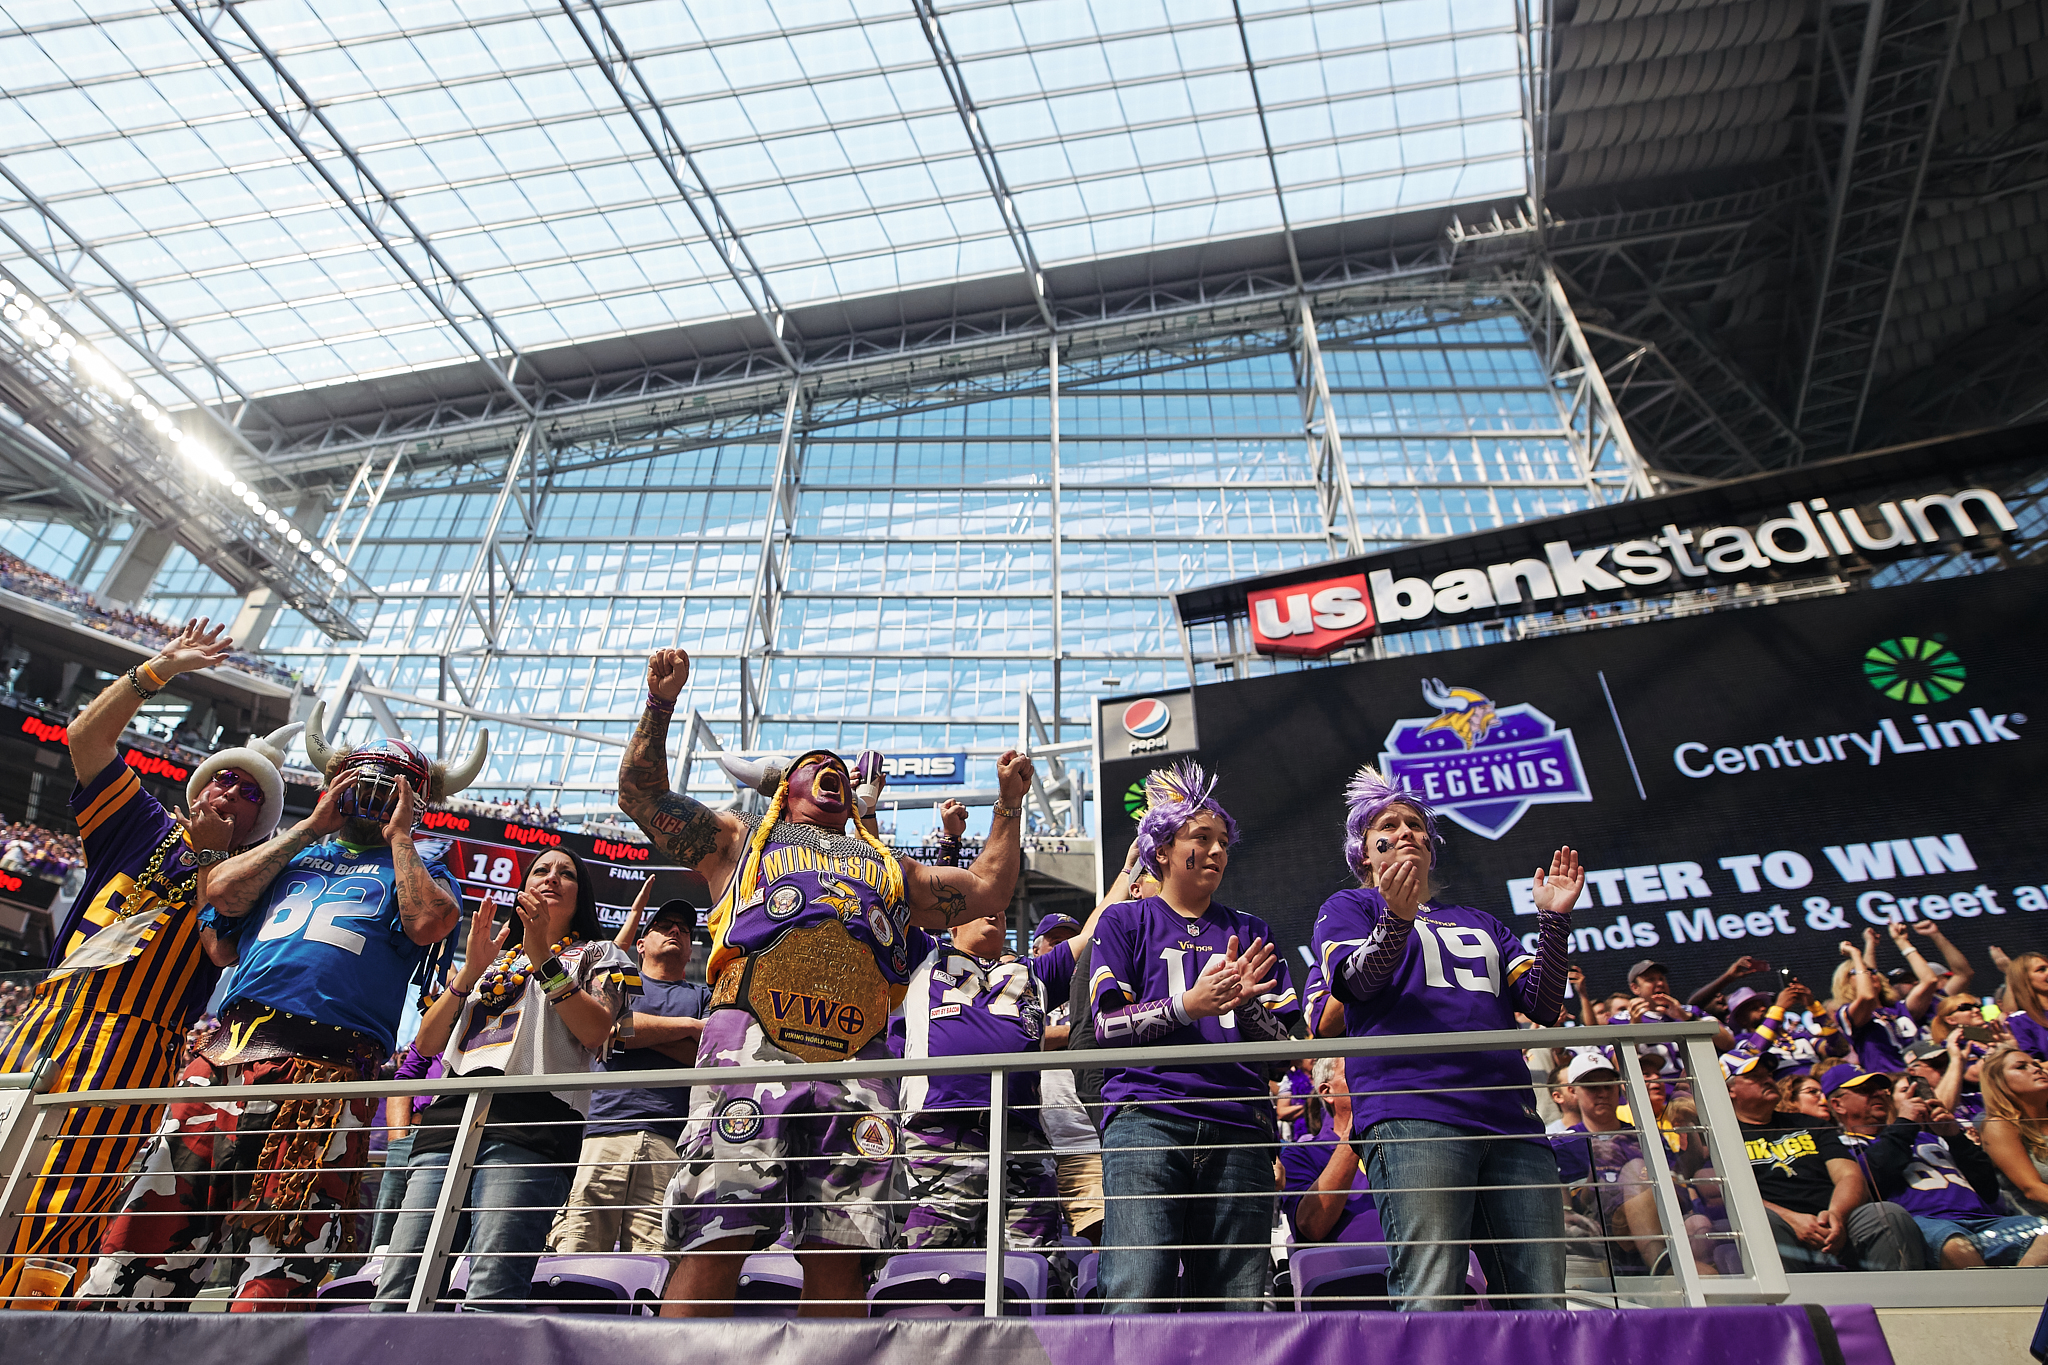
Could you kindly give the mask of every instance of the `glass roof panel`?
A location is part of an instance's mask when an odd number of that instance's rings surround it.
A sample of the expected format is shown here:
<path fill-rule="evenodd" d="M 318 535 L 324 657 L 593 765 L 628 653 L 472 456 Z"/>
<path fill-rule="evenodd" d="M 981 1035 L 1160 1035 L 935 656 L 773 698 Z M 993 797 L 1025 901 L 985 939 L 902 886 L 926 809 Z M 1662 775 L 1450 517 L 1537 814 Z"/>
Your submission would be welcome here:
<path fill-rule="evenodd" d="M 183 329 L 227 378 L 255 395 L 473 359 L 469 344 L 407 272 L 431 273 L 402 210 L 519 347 L 554 347 L 747 313 L 746 298 L 580 33 L 600 5 L 662 109 L 647 109 L 631 72 L 618 72 L 650 129 L 662 111 L 695 159 L 677 171 L 704 214 L 722 211 L 787 306 L 1021 269 L 960 110 L 917 14 L 899 0 L 743 0 L 684 7 L 667 0 L 581 0 L 572 19 L 554 0 L 249 0 L 207 20 L 288 127 L 283 129 L 176 9 L 138 10 L 131 0 L 0 0 L 0 159 L 64 226 L 32 206 L 5 210 L 28 241 L 84 239 Z M 1281 224 L 1274 175 L 1296 227 L 1519 192 L 1524 178 L 1515 0 L 1242 0 L 1180 0 L 962 0 L 939 11 L 945 44 L 1037 258 L 1051 265 L 1274 231 Z M 112 355 L 133 359 L 128 342 L 74 307 L 65 321 Z M 0 263 L 43 278 L 25 252 L 5 242 Z"/>

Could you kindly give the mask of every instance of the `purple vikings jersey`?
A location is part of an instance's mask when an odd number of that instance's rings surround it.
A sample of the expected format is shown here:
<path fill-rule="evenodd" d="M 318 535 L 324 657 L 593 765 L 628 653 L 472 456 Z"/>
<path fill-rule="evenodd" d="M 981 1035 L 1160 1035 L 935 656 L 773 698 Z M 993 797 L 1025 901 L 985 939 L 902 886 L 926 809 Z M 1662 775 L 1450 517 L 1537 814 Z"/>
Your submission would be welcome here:
<path fill-rule="evenodd" d="M 1327 1125 L 1316 1137 L 1284 1146 L 1278 1151 L 1284 1186 L 1279 1206 L 1297 1243 L 1308 1244 L 1298 1227 L 1299 1207 L 1303 1197 L 1311 1191 L 1333 1156 L 1338 1142 L 1333 1129 Z M 1384 1240 L 1366 1168 L 1361 1163 L 1352 1179 L 1351 1192 L 1340 1214 L 1320 1241 L 1326 1243 L 1376 1243 Z"/>
<path fill-rule="evenodd" d="M 1222 955 L 1233 935 L 1243 951 L 1256 939 L 1272 940 L 1271 931 L 1262 919 L 1213 903 L 1198 919 L 1186 920 L 1160 897 L 1114 903 L 1101 913 L 1094 936 L 1089 992 L 1099 1022 L 1103 1013 L 1133 1004 L 1174 999 L 1190 987 L 1213 955 Z M 1262 1068 L 1244 1063 L 1195 1064 L 1178 1063 L 1105 1070 L 1102 1098 L 1111 1105 L 1140 1103 L 1187 1117 L 1266 1131 L 1274 1124 L 1272 1102 Z M 1240 1032 L 1237 1011 L 1179 1026 L 1155 1042 L 1175 1047 L 1262 1040 Z M 1273 990 L 1258 999 L 1285 1026 L 1300 1012 L 1285 960 L 1275 959 Z"/>
<path fill-rule="evenodd" d="M 1904 1004 L 1879 1004 L 1874 1009 L 1868 1022 L 1860 1029 L 1849 1030 L 1846 1005 L 1837 1007 L 1836 1013 L 1843 1032 L 1849 1038 L 1853 1058 L 1867 1071 L 1901 1072 L 1905 1069 L 1904 1048 L 1921 1038 L 1923 1029 Z"/>
<path fill-rule="evenodd" d="M 2002 1216 L 2004 1211 L 1984 1199 L 1952 1156 L 1948 1140 L 1940 1135 L 1895 1124 L 1874 1137 L 1842 1131 L 1841 1140 L 1853 1155 L 1858 1155 L 1872 1178 L 1872 1196 L 1898 1205 L 1917 1218 L 1942 1220 Z M 1881 1155 L 1875 1149 L 1881 1144 L 1894 1149 Z M 1902 1165 L 1896 1158 L 1906 1156 Z"/>
<path fill-rule="evenodd" d="M 1515 1029 L 1517 1008 L 1533 1014 L 1536 960 L 1496 917 L 1471 907 L 1425 904 L 1384 988 L 1362 1004 L 1354 999 L 1345 974 L 1347 961 L 1370 942 L 1387 910 L 1378 890 L 1347 888 L 1330 897 L 1320 910 L 1313 934 L 1315 953 L 1336 996 L 1344 1002 L 1348 1037 Z M 1476 1131 L 1542 1138 L 1543 1123 L 1535 1111 L 1528 1067 L 1522 1052 L 1502 1051 L 1352 1057 L 1346 1063 L 1358 1132 L 1382 1120 L 1400 1118 L 1428 1120 Z"/>
<path fill-rule="evenodd" d="M 1075 968 L 1070 945 L 1062 943 L 1035 957 L 980 958 L 943 944 L 934 947 L 913 973 L 904 1004 L 905 1035 L 904 1058 L 912 1059 L 1037 1051 L 1043 1034 L 1048 991 L 1064 990 Z M 990 1075 L 983 1073 L 905 1078 L 901 1105 L 906 1116 L 944 1117 L 936 1111 L 986 1109 L 990 1103 Z M 1038 1127 L 1038 1072 L 1011 1072 L 1006 1097 L 1017 1120 Z"/>
<path fill-rule="evenodd" d="M 874 850 L 858 838 L 779 821 L 761 854 L 757 894 L 744 905 L 736 904 L 741 877 L 737 874 L 708 919 L 713 945 L 707 964 L 707 979 L 715 983 L 728 966 L 746 956 L 763 952 L 787 933 L 837 919 L 849 937 L 869 950 L 893 1001 L 901 999 L 913 965 L 929 953 L 933 939 L 922 930 L 910 927 L 908 901 L 886 904 L 878 886 L 884 881 L 884 866 Z M 760 817 L 741 814 L 751 838 Z"/>

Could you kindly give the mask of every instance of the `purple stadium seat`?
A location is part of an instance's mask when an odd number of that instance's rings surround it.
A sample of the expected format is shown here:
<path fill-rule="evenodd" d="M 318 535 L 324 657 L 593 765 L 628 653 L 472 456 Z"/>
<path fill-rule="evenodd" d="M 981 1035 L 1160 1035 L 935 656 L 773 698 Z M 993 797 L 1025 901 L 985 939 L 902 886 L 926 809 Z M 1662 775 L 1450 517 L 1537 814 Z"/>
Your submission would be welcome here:
<path fill-rule="evenodd" d="M 536 1300 L 531 1310 L 538 1313 L 602 1313 L 655 1316 L 670 1269 L 666 1258 L 660 1255 L 608 1253 L 545 1256 L 537 1260 L 530 1297 Z"/>
<path fill-rule="evenodd" d="M 750 1254 L 742 1265 L 735 1316 L 746 1318 L 793 1318 L 797 1316 L 804 1279 L 802 1268 L 795 1255 L 787 1251 L 772 1250 Z"/>
<path fill-rule="evenodd" d="M 1389 1259 L 1385 1244 L 1374 1242 L 1298 1245 L 1291 1250 L 1289 1265 L 1297 1312 L 1317 1309 L 1392 1310 L 1392 1302 L 1315 1302 L 1320 1299 L 1339 1299 L 1386 1294 Z M 1486 1282 L 1476 1255 L 1468 1253 L 1467 1287 L 1479 1297 L 1476 1307 L 1485 1307 Z"/>
<path fill-rule="evenodd" d="M 318 1287 L 316 1293 L 315 1312 L 368 1312 L 376 1291 L 376 1286 L 381 1270 L 381 1258 L 368 1261 L 356 1275 L 333 1279 Z"/>
<path fill-rule="evenodd" d="M 986 1253 L 979 1250 L 900 1253 L 890 1259 L 869 1294 L 871 1316 L 974 1317 L 982 1315 L 985 1282 Z M 1035 1253 L 1005 1253 L 1004 1262 L 1006 1313 L 1037 1316 L 1045 1313 L 1050 1274 L 1047 1259 Z"/>
<path fill-rule="evenodd" d="M 1087 1251 L 1071 1253 L 1076 1271 L 1074 1289 L 1075 1310 L 1085 1314 L 1100 1313 L 1102 1306 L 1096 1296 L 1099 1270 L 1099 1253 L 1091 1249 Z"/>

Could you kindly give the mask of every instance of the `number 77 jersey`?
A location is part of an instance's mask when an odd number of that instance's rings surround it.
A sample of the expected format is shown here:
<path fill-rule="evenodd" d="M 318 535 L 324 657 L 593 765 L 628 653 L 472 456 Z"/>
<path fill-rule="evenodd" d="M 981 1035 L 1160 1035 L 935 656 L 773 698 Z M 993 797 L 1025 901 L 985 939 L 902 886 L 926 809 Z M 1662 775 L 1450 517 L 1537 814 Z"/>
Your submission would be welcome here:
<path fill-rule="evenodd" d="M 223 937 L 231 924 L 241 954 L 223 1006 L 246 1000 L 303 1018 L 369 1035 L 391 1051 L 412 976 L 430 949 L 410 941 L 400 918 L 391 852 L 387 846 L 361 847 L 330 837 L 303 850 L 277 875 L 245 918 L 218 921 Z M 423 858 L 428 875 L 460 903 L 455 882 L 438 858 Z"/>

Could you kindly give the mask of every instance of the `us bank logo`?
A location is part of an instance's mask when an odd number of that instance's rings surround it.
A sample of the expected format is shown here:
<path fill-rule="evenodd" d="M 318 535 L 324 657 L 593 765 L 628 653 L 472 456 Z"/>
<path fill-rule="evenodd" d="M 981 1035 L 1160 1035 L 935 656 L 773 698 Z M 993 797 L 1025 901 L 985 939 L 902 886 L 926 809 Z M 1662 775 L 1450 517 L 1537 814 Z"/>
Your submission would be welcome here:
<path fill-rule="evenodd" d="M 1475 689 L 1428 680 L 1422 686 L 1423 701 L 1438 709 L 1435 716 L 1398 720 L 1387 735 L 1380 759 L 1381 770 L 1418 793 L 1438 811 L 1463 827 L 1489 839 L 1498 839 L 1516 824 L 1532 805 L 1592 800 L 1571 730 L 1558 728 L 1547 715 L 1527 703 L 1502 706 Z"/>

